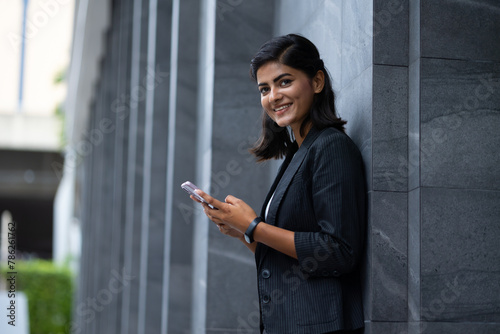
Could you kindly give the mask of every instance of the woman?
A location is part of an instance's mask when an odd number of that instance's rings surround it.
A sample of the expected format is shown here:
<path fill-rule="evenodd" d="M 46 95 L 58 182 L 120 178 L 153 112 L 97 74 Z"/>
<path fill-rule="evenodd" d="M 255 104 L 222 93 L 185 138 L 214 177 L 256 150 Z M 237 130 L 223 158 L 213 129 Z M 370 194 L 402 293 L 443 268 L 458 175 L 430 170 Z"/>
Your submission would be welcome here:
<path fill-rule="evenodd" d="M 258 286 L 261 317 L 261 330 L 265 333 L 360 333 L 363 326 L 363 315 L 359 269 L 359 264 L 363 249 L 365 226 L 365 183 L 361 156 L 356 146 L 344 132 L 344 121 L 336 115 L 331 81 L 315 46 L 304 37 L 292 34 L 272 39 L 264 44 L 252 60 L 250 73 L 260 91 L 263 110 L 263 132 L 252 151 L 259 161 L 286 157 L 262 207 L 260 216 L 242 200 L 230 195 L 222 203 L 201 191 L 196 191 L 218 211 L 203 203 L 205 214 L 217 225 L 222 233 L 240 239 L 255 255 L 258 277 Z M 294 141 L 286 128 L 290 128 Z"/>

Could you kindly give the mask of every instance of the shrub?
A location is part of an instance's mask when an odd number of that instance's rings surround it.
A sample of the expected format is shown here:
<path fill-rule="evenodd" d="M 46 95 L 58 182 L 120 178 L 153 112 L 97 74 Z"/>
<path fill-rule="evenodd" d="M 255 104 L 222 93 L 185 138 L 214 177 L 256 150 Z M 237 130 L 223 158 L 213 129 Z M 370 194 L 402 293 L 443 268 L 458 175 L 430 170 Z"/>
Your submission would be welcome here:
<path fill-rule="evenodd" d="M 73 287 L 72 275 L 70 271 L 67 267 L 56 266 L 52 261 L 42 260 L 30 260 L 28 261 L 16 261 L 15 268 L 16 274 L 16 291 L 23 291 L 27 297 L 29 314 L 30 330 L 30 334 L 52 334 L 67 333 L 71 319 L 71 314 Z M 1 271 L 2 276 L 7 276 L 8 268 L 2 266 Z"/>

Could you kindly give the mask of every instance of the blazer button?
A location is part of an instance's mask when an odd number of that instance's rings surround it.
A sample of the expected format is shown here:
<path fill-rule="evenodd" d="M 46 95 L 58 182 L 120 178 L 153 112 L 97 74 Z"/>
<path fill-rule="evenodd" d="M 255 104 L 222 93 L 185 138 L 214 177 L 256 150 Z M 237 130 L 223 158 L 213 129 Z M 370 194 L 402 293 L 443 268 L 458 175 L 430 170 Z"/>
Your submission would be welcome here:
<path fill-rule="evenodd" d="M 262 277 L 265 279 L 269 278 L 271 274 L 269 270 L 268 269 L 264 269 L 262 272 Z"/>
<path fill-rule="evenodd" d="M 268 303 L 270 302 L 270 297 L 268 295 L 264 295 L 262 298 L 263 303 L 267 304 Z"/>
<path fill-rule="evenodd" d="M 339 272 L 336 270 L 334 270 L 333 273 L 333 275 L 337 277 L 340 276 Z"/>

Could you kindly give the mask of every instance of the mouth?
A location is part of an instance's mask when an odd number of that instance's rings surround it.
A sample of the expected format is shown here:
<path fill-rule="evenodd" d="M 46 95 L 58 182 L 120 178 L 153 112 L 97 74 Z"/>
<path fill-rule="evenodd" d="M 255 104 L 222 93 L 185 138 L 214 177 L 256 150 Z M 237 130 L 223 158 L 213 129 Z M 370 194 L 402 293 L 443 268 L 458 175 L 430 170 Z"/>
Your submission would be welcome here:
<path fill-rule="evenodd" d="M 284 105 L 280 106 L 277 108 L 273 109 L 277 115 L 280 115 L 284 113 L 292 104 L 293 103 L 291 103 Z"/>

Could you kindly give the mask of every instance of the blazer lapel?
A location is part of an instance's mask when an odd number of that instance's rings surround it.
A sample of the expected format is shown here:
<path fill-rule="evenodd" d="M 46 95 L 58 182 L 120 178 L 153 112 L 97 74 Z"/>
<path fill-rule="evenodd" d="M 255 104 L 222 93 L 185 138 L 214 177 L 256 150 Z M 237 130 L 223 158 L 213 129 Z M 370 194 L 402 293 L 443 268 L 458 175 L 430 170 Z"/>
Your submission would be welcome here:
<path fill-rule="evenodd" d="M 265 221 L 267 224 L 274 225 L 276 224 L 275 218 L 284 195 L 293 177 L 301 165 L 307 153 L 308 149 L 320 133 L 321 132 L 312 127 L 302 144 L 293 156 L 290 154 L 285 160 L 279 171 L 277 176 L 267 196 L 261 211 L 261 217 L 264 217 L 266 206 L 274 191 L 274 196 L 271 203 L 267 217 Z M 260 256 L 260 262 L 263 259 L 267 251 L 267 247 L 264 247 Z M 258 249 L 262 247 L 257 247 Z"/>
<path fill-rule="evenodd" d="M 265 217 L 265 213 L 267 205 L 267 204 L 271 198 L 278 184 L 291 161 L 294 155 L 297 150 L 296 143 L 294 143 L 295 148 L 292 148 L 292 152 L 288 154 L 280 167 L 272 185 L 270 189 L 262 206 L 261 211 L 260 217 L 266 218 Z"/>

